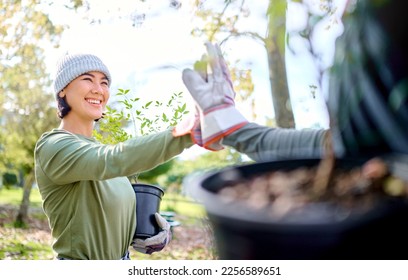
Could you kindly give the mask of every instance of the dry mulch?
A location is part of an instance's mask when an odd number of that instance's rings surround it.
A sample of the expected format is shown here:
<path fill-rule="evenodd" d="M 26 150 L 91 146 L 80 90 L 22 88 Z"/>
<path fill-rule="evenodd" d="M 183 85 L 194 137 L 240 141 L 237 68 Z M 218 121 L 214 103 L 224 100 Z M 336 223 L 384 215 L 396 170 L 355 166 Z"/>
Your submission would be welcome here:
<path fill-rule="evenodd" d="M 327 202 L 334 206 L 344 209 L 363 211 L 371 209 L 375 202 L 386 197 L 408 197 L 408 182 L 391 174 L 387 164 L 379 158 L 373 158 L 362 165 L 346 170 L 335 167 L 335 160 L 330 158 L 326 160 L 322 160 L 318 166 L 312 167 L 302 167 L 289 171 L 282 171 L 278 170 L 267 172 L 243 179 L 239 173 L 233 173 L 229 174 L 230 181 L 219 191 L 219 195 L 226 204 L 241 201 L 249 208 L 255 210 L 266 211 L 274 218 L 282 218 L 294 211 L 302 211 L 306 205 L 316 202 Z"/>

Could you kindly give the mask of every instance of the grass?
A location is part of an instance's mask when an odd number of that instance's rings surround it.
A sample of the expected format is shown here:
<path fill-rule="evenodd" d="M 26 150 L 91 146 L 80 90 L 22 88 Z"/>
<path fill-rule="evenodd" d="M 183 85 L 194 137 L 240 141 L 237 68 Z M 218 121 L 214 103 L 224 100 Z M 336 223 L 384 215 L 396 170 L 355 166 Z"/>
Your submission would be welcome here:
<path fill-rule="evenodd" d="M 37 240 L 28 240 L 24 237 L 25 235 L 14 232 L 14 235 L 11 239 L 9 235 L 8 238 L 3 238 L 0 242 L 0 259 L 13 259 L 30 260 L 49 259 L 53 259 L 53 252 L 51 246 L 47 244 L 42 243 Z"/>
<path fill-rule="evenodd" d="M 13 228 L 13 221 L 16 213 L 21 202 L 23 189 L 19 188 L 1 188 L 0 193 L 0 259 L 7 259 L 16 260 L 20 259 L 37 260 L 52 259 L 55 257 L 52 248 L 52 239 L 48 225 L 47 219 L 41 208 L 41 197 L 37 188 L 33 188 L 30 197 L 29 226 L 26 228 Z M 149 255 L 145 255 L 137 252 L 131 248 L 130 253 L 132 259 L 149 260 L 172 260 L 176 259 L 187 260 L 196 260 L 217 259 L 213 243 L 211 227 L 208 222 L 204 208 L 187 197 L 172 193 L 166 193 L 161 204 L 161 211 L 171 211 L 176 213 L 174 218 L 182 223 L 173 229 L 173 240 L 163 251 Z"/>
<path fill-rule="evenodd" d="M 18 187 L 4 188 L 5 187 L 1 188 L 0 189 L 0 204 L 4 204 L 15 205 L 15 206 L 20 205 L 22 199 L 23 189 Z M 31 192 L 30 199 L 30 205 L 33 207 L 41 207 L 41 197 L 39 192 L 37 188 L 33 188 Z"/>
<path fill-rule="evenodd" d="M 205 210 L 203 206 L 195 202 L 190 198 L 183 196 L 179 194 L 171 193 L 166 193 L 163 197 L 161 204 L 160 211 L 169 211 L 177 213 L 180 216 L 184 216 L 184 222 L 190 223 L 194 221 L 197 217 L 203 217 L 206 215 Z M 21 202 L 22 198 L 22 188 L 14 187 L 12 188 L 4 188 L 0 189 L 0 205 L 8 205 L 19 206 Z M 30 199 L 30 207 L 35 208 L 41 208 L 42 203 L 40 194 L 38 188 L 33 188 L 31 192 Z M 39 215 L 39 219 L 41 215 L 37 210 L 33 215 Z"/>
<path fill-rule="evenodd" d="M 192 218 L 193 220 L 198 217 L 202 217 L 206 216 L 205 210 L 202 205 L 195 202 L 191 199 L 187 197 L 182 196 L 178 194 L 166 193 L 162 200 L 160 211 L 169 211 L 177 213 L 179 216 L 183 216 L 185 218 Z M 187 219 L 188 221 L 192 219 Z"/>

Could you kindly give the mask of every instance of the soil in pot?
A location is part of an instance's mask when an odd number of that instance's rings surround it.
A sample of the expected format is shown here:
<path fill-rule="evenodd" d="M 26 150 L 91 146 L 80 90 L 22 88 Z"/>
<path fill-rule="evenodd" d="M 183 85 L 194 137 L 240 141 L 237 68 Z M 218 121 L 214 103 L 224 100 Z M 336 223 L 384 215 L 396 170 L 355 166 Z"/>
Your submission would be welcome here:
<path fill-rule="evenodd" d="M 316 181 L 316 175 L 319 170 L 320 159 L 305 159 L 301 160 L 275 161 L 231 168 L 204 176 L 200 182 L 195 196 L 203 202 L 213 226 L 220 258 L 225 259 L 405 259 L 407 246 L 405 240 L 408 230 L 407 182 L 393 170 L 386 162 L 376 159 L 370 161 L 338 159 L 330 180 L 323 189 Z"/>
<path fill-rule="evenodd" d="M 300 167 L 293 170 L 272 170 L 256 176 L 246 178 L 242 178 L 238 175 L 238 180 L 232 180 L 223 187 L 218 193 L 223 201 L 227 203 L 237 200 L 245 203 L 249 208 L 266 210 L 273 218 L 282 219 L 287 215 L 299 211 L 308 204 L 327 203 L 341 211 L 350 213 L 357 211 L 361 213 L 371 210 L 378 201 L 391 197 L 408 197 L 408 186 L 407 182 L 390 174 L 385 162 L 377 158 L 368 161 L 361 166 L 356 166 L 349 169 L 336 168 L 327 186 L 322 186 L 317 182 L 318 172 L 318 167 Z"/>

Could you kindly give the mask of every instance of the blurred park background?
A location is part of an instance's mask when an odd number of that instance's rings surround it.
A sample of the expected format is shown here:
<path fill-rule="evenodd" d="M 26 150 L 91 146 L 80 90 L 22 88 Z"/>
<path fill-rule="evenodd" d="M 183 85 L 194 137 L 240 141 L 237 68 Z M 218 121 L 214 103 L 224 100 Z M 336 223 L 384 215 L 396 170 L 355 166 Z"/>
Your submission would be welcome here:
<path fill-rule="evenodd" d="M 166 113 L 170 119 L 181 106 L 185 112 L 195 107 L 181 80 L 181 70 L 191 66 L 205 51 L 203 43 L 208 40 L 220 43 L 231 70 L 238 107 L 250 121 L 273 127 L 328 128 L 326 104 L 326 71 L 330 66 L 334 48 L 334 40 L 341 32 L 340 17 L 345 1 L 315 0 L 294 1 L 278 0 L 249 1 L 245 0 L 179 0 L 133 0 L 107 1 L 85 0 L 0 0 L 0 255 L 0 259 L 53 259 L 52 242 L 46 218 L 41 208 L 41 199 L 35 183 L 33 153 L 36 141 L 42 133 L 58 126 L 55 100 L 52 88 L 52 75 L 57 58 L 66 52 L 92 52 L 101 57 L 109 67 L 113 77 L 111 89 L 110 114 L 115 118 L 96 124 L 95 135 L 103 142 L 124 132 L 130 137 L 166 128 L 170 123 L 162 116 L 165 101 L 175 95 L 177 109 L 170 107 Z M 188 195 L 187 177 L 228 166 L 249 163 L 248 158 L 232 149 L 227 148 L 219 152 L 210 152 L 194 146 L 164 165 L 138 176 L 138 181 L 159 185 L 165 190 L 161 211 L 172 213 L 179 224 L 173 228 L 174 240 L 163 252 L 147 256 L 132 251 L 132 259 L 216 259 L 217 255 L 210 226 L 203 206 Z M 139 130 L 147 123 L 151 124 L 151 130 Z M 143 118 L 134 117 L 137 111 L 143 113 Z"/>

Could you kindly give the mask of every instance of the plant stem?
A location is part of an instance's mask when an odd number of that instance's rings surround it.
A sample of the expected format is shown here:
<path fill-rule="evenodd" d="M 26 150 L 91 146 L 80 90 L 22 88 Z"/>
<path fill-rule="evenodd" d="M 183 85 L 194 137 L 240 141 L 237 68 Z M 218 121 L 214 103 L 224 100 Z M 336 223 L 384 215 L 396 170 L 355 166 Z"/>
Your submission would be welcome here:
<path fill-rule="evenodd" d="M 326 146 L 325 153 L 323 157 L 320 161 L 318 166 L 314 180 L 313 187 L 313 193 L 319 198 L 328 188 L 333 172 L 335 164 L 335 157 L 332 143 L 331 139 L 331 135 L 329 132 L 326 139 Z"/>

